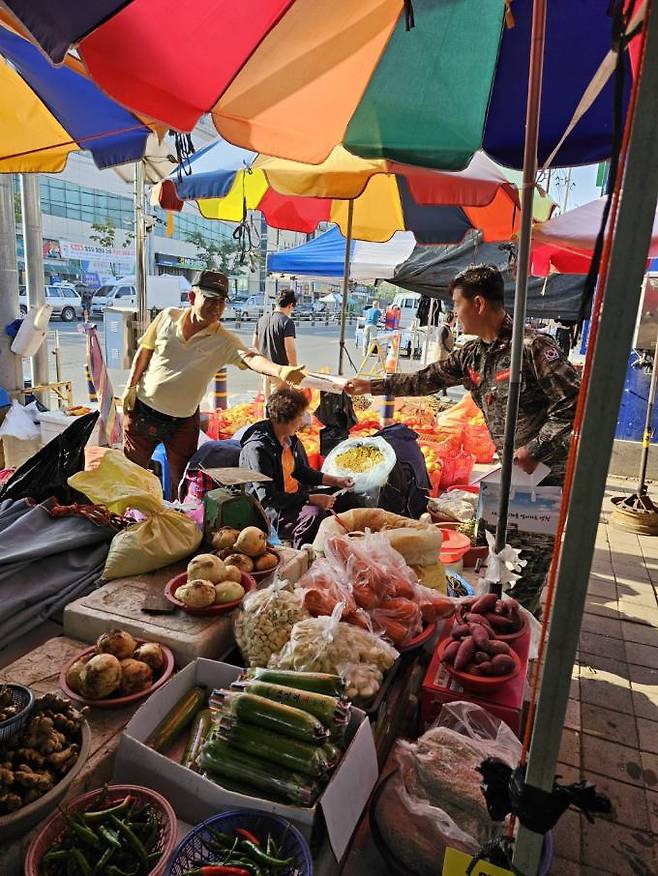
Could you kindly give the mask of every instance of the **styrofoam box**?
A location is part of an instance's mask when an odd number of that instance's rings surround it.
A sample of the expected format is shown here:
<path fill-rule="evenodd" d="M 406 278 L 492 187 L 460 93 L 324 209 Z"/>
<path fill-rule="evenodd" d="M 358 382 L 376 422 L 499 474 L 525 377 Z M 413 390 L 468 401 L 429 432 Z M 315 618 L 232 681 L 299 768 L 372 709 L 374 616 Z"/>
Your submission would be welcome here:
<path fill-rule="evenodd" d="M 115 780 L 145 785 L 158 791 L 170 801 L 179 819 L 195 824 L 215 814 L 234 808 L 246 808 L 275 813 L 295 824 L 309 840 L 321 814 L 324 818 L 331 847 L 338 861 L 343 856 L 378 777 L 377 755 L 369 721 L 363 711 L 353 708 L 347 734 L 348 746 L 341 761 L 314 807 L 304 808 L 280 804 L 264 799 L 231 792 L 146 746 L 145 741 L 178 700 L 193 686 L 204 686 L 210 691 L 214 688 L 228 687 L 240 674 L 241 668 L 199 657 L 187 666 L 145 702 L 137 711 L 122 733 L 115 763 Z"/>
<path fill-rule="evenodd" d="M 46 411 L 38 414 L 41 431 L 41 443 L 44 445 L 59 435 L 75 421 L 76 417 L 67 415 L 60 411 Z M 96 423 L 87 444 L 91 446 L 98 446 L 99 440 L 100 418 Z"/>

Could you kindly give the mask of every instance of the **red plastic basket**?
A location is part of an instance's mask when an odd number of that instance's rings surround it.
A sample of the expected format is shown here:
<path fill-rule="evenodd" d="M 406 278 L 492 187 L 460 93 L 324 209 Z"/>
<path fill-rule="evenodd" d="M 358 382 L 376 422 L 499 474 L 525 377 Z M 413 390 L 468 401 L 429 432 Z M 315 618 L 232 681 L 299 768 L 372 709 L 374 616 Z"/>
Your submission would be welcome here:
<path fill-rule="evenodd" d="M 167 800 L 155 791 L 141 786 L 125 785 L 110 785 L 103 804 L 109 806 L 120 803 L 127 795 L 137 798 L 140 802 L 153 804 L 159 811 L 160 830 L 156 850 L 161 851 L 161 857 L 155 867 L 150 871 L 149 876 L 161 876 L 166 872 L 168 861 L 176 847 L 177 833 L 177 822 L 175 812 Z M 65 832 L 63 812 L 58 810 L 47 820 L 28 848 L 24 866 L 24 876 L 40 876 L 42 858 L 46 853 Z M 65 811 L 71 814 L 87 811 L 93 808 L 96 801 L 101 799 L 102 790 L 94 790 L 78 797 L 65 806 Z"/>

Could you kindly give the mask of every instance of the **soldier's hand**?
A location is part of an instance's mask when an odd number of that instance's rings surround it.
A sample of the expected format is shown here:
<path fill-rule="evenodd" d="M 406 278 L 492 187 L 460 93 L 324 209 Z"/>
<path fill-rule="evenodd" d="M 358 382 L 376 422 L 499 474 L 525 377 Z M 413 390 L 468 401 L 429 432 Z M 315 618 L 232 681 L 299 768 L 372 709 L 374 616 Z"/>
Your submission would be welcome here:
<path fill-rule="evenodd" d="M 522 446 L 515 451 L 514 458 L 515 464 L 528 474 L 532 474 L 535 470 L 540 461 L 531 455 L 525 446 Z"/>
<path fill-rule="evenodd" d="M 298 366 L 281 366 L 279 372 L 279 376 L 281 380 L 289 384 L 295 385 L 299 385 L 306 376 L 305 366 L 302 365 Z"/>
<path fill-rule="evenodd" d="M 356 378 L 356 377 L 349 380 L 345 386 L 344 391 L 350 395 L 362 395 L 370 393 L 371 389 L 371 384 L 370 380 L 362 378 Z"/>

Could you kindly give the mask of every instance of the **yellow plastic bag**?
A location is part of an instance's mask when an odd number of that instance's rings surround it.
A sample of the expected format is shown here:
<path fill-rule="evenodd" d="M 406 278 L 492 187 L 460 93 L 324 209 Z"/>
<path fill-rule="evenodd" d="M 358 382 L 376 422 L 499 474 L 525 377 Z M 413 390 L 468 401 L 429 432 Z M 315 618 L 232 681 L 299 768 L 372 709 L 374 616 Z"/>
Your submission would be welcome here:
<path fill-rule="evenodd" d="M 180 512 L 165 507 L 160 482 L 153 474 L 130 461 L 119 450 L 108 450 L 94 470 L 80 472 L 69 478 L 68 484 L 83 493 L 95 504 L 105 505 L 112 513 L 124 514 L 128 508 L 139 511 L 148 518 L 132 525 L 116 534 L 111 543 L 103 575 L 108 580 L 150 572 L 185 558 L 198 549 L 203 536 L 195 522 Z"/>

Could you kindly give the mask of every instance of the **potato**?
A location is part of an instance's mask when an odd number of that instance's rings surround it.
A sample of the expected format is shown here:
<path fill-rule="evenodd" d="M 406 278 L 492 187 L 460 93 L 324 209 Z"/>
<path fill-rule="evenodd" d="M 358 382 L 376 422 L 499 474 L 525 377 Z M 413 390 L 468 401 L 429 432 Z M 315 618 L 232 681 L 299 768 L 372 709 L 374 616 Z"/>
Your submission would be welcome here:
<path fill-rule="evenodd" d="M 249 573 L 253 571 L 254 567 L 254 563 L 251 558 L 241 553 L 233 553 L 226 557 L 225 562 L 226 566 L 234 566 L 244 572 Z"/>
<path fill-rule="evenodd" d="M 255 526 L 249 526 L 242 530 L 235 543 L 235 550 L 252 558 L 261 556 L 267 549 L 267 537 L 265 532 Z"/>
<path fill-rule="evenodd" d="M 255 560 L 254 567 L 255 571 L 269 571 L 275 568 L 279 563 L 279 556 L 271 552 L 267 552 Z"/>
<path fill-rule="evenodd" d="M 187 567 L 188 580 L 205 580 L 215 584 L 225 579 L 225 566 L 223 561 L 218 557 L 213 554 L 199 554 L 191 560 Z"/>
<path fill-rule="evenodd" d="M 242 573 L 240 569 L 236 566 L 232 565 L 226 565 L 225 570 L 226 576 L 225 580 L 232 581 L 236 583 L 241 584 L 242 580 Z"/>
<path fill-rule="evenodd" d="M 153 681 L 152 669 L 146 663 L 132 658 L 128 658 L 120 662 L 121 668 L 121 677 L 119 687 L 119 693 L 123 695 L 129 695 L 144 690 L 152 685 Z"/>
<path fill-rule="evenodd" d="M 85 668 L 89 658 L 84 658 L 75 661 L 66 671 L 66 683 L 74 692 L 80 694 L 81 692 L 81 684 L 80 677 Z"/>
<path fill-rule="evenodd" d="M 135 660 L 146 663 L 156 675 L 160 674 L 164 668 L 165 664 L 165 656 L 160 644 L 153 642 L 146 642 L 137 648 L 133 656 Z"/>
<path fill-rule="evenodd" d="M 128 633 L 119 629 L 113 629 L 106 633 L 101 634 L 96 643 L 96 651 L 98 654 L 107 653 L 114 655 L 118 660 L 125 659 L 132 656 L 137 646 L 135 639 Z"/>
<path fill-rule="evenodd" d="M 225 603 L 234 601 L 242 598 L 245 592 L 242 585 L 231 580 L 227 580 L 215 585 L 215 603 Z"/>
<path fill-rule="evenodd" d="M 84 667 L 80 675 L 80 691 L 83 696 L 89 699 L 103 699 L 108 697 L 116 691 L 121 679 L 121 663 L 114 654 L 104 653 L 93 656 Z"/>
<path fill-rule="evenodd" d="M 188 607 L 199 608 L 207 607 L 213 604 L 215 600 L 215 593 L 214 584 L 209 581 L 197 579 L 191 581 L 177 588 L 174 597 Z"/>

